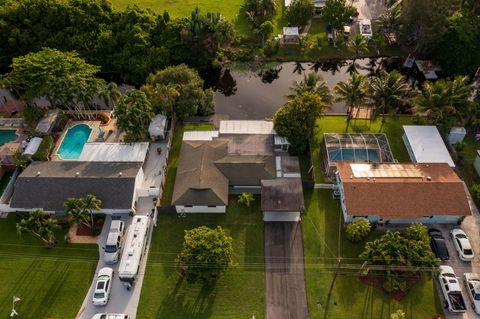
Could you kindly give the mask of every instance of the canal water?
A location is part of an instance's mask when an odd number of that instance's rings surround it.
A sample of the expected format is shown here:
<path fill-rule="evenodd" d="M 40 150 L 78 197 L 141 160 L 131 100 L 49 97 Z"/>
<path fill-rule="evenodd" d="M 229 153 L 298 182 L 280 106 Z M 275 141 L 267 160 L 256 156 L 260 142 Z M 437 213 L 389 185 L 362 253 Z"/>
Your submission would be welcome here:
<path fill-rule="evenodd" d="M 318 63 L 285 63 L 259 66 L 245 65 L 236 65 L 229 69 L 224 69 L 216 82 L 211 84 L 215 92 L 216 114 L 228 114 L 231 119 L 265 119 L 272 118 L 275 112 L 287 102 L 286 95 L 290 94 L 290 87 L 293 81 L 301 81 L 305 73 L 318 72 L 332 90 L 339 81 L 349 81 L 351 73 L 355 70 L 359 73 L 368 76 L 378 74 L 382 69 L 389 71 L 400 68 L 401 60 L 387 58 L 377 58 L 373 59 L 358 59 L 354 61 L 337 60 Z M 343 102 L 335 102 L 326 113 L 346 113 L 346 107 Z"/>

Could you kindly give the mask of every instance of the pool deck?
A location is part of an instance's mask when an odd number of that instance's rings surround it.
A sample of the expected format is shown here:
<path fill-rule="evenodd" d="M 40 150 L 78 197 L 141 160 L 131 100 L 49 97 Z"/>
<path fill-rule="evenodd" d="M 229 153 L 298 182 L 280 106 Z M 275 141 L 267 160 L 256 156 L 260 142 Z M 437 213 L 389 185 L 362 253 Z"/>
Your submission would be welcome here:
<path fill-rule="evenodd" d="M 81 124 L 85 124 L 89 126 L 92 130 L 88 139 L 87 142 L 95 142 L 97 139 L 99 133 L 100 121 L 74 121 L 70 120 L 67 124 L 65 128 L 57 142 L 53 152 L 52 151 L 51 160 L 54 161 L 66 160 L 61 158 L 61 156 L 59 156 L 58 151 L 69 129 L 77 125 Z"/>

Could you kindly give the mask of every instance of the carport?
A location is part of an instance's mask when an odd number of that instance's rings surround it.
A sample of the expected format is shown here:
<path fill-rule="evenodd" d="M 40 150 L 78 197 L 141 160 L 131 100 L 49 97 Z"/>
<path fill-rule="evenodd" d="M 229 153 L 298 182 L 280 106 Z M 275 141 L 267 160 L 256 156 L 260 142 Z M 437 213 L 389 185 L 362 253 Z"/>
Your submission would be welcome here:
<path fill-rule="evenodd" d="M 305 210 L 302 185 L 300 178 L 280 178 L 272 180 L 261 180 L 261 204 L 265 223 L 266 222 L 300 222 L 300 214 Z"/>

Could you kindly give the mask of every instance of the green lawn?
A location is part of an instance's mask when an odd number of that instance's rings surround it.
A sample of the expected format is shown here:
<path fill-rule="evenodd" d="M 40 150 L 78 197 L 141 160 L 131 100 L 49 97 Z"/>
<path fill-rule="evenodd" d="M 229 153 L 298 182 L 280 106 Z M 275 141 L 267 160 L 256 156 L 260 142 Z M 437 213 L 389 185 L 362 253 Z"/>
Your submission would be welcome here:
<path fill-rule="evenodd" d="M 384 125 L 382 125 L 381 117 L 371 122 L 364 120 L 351 121 L 348 132 L 364 133 L 368 132 L 375 133 L 386 133 L 394 157 L 400 162 L 409 161 L 409 157 L 402 140 L 403 132 L 403 125 L 412 124 L 412 116 L 400 116 L 394 117 L 388 116 Z M 320 183 L 325 181 L 323 170 L 323 157 L 320 146 L 323 139 L 323 133 L 337 133 L 345 132 L 346 124 L 346 116 L 325 116 L 317 120 L 313 136 L 310 142 L 316 182 Z"/>
<path fill-rule="evenodd" d="M 155 228 L 150 249 L 145 278 L 137 317 L 142 319 L 223 318 L 252 318 L 253 314 L 258 319 L 264 318 L 264 251 L 263 224 L 259 198 L 257 197 L 253 206 L 249 209 L 237 206 L 236 197 L 230 197 L 226 214 L 189 214 L 184 218 L 180 218 L 175 214 L 160 214 L 157 228 Z M 234 264 L 213 286 L 206 286 L 187 283 L 177 274 L 174 261 L 176 254 L 180 251 L 183 241 L 184 230 L 195 228 L 202 225 L 210 227 L 222 226 L 234 240 Z"/>
<path fill-rule="evenodd" d="M 361 262 L 358 257 L 362 250 L 364 243 L 354 244 L 347 241 L 342 230 L 340 234 L 340 255 L 342 259 L 342 266 L 333 288 L 331 298 L 327 299 L 335 270 L 338 251 L 339 226 L 342 222 L 340 203 L 332 198 L 330 190 L 305 190 L 305 197 L 307 210 L 302 219 L 302 227 L 304 243 L 305 265 L 309 314 L 311 319 L 329 318 L 342 319 L 389 319 L 392 312 L 402 308 L 406 313 L 408 319 L 431 318 L 434 313 L 443 313 L 436 297 L 436 291 L 433 280 L 425 276 L 421 281 L 414 285 L 403 300 L 398 302 L 380 290 L 365 285 L 358 280 L 358 272 L 357 268 Z M 379 232 L 370 235 L 367 241 L 378 237 Z"/>
<path fill-rule="evenodd" d="M 191 123 L 183 124 L 179 122 L 175 126 L 174 134 L 171 147 L 169 154 L 167 172 L 164 191 L 161 200 L 161 206 L 169 206 L 171 202 L 178 163 L 178 158 L 180 153 L 183 136 L 183 131 L 192 131 L 213 130 L 214 128 L 212 124 L 208 123 Z"/>
<path fill-rule="evenodd" d="M 23 319 L 28 318 L 37 319 L 42 318 L 57 319 L 74 318 L 78 312 L 91 283 L 96 268 L 98 257 L 98 247 L 94 245 L 67 244 L 63 238 L 65 230 L 57 232 L 58 245 L 52 249 L 45 248 L 39 240 L 28 235 L 21 239 L 17 236 L 15 229 L 17 218 L 16 214 L 10 214 L 7 219 L 0 219 L 0 318 L 9 318 L 12 302 L 12 296 L 16 296 L 22 299 L 15 306 L 20 315 L 16 318 Z"/>

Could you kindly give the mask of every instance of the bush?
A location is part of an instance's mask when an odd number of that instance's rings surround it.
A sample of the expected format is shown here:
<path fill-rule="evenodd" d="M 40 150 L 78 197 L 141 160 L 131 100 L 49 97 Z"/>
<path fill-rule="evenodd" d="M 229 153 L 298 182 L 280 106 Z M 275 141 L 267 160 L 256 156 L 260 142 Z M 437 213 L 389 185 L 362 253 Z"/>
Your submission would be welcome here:
<path fill-rule="evenodd" d="M 480 184 L 476 184 L 472 186 L 472 195 L 476 203 L 480 203 Z"/>
<path fill-rule="evenodd" d="M 44 161 L 48 160 L 48 158 L 54 147 L 54 140 L 52 136 L 45 136 L 42 141 L 37 151 L 32 157 L 33 160 L 38 161 Z"/>
<path fill-rule="evenodd" d="M 357 242 L 361 241 L 367 237 L 371 230 L 371 224 L 367 219 L 363 218 L 358 218 L 346 226 L 346 238 L 353 242 Z"/>
<path fill-rule="evenodd" d="M 279 45 L 278 41 L 272 40 L 266 42 L 263 48 L 263 51 L 266 57 L 270 57 L 278 53 L 279 49 Z"/>
<path fill-rule="evenodd" d="M 422 224 L 420 223 L 413 223 L 406 229 L 404 233 L 404 237 L 411 240 L 421 241 L 427 244 L 431 243 L 430 242 L 430 239 L 427 228 Z"/>
<path fill-rule="evenodd" d="M 289 25 L 294 27 L 298 27 L 302 28 L 308 24 L 309 20 L 313 17 L 315 8 L 313 1 L 309 0 L 294 0 L 288 7 L 285 14 L 285 18 Z"/>
<path fill-rule="evenodd" d="M 246 207 L 250 207 L 252 202 L 254 202 L 254 196 L 250 193 L 244 192 L 240 195 L 239 195 L 237 200 L 238 204 L 242 205 Z"/>

